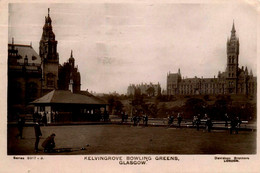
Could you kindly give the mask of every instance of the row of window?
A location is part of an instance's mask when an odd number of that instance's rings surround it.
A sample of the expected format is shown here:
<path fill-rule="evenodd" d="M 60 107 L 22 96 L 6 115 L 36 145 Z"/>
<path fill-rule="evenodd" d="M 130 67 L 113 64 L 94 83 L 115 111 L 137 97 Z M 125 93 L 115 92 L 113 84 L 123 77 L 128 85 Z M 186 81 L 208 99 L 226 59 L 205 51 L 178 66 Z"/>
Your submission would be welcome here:
<path fill-rule="evenodd" d="M 217 90 L 213 89 L 199 90 L 201 91 L 197 90 L 189 89 L 186 89 L 182 90 L 178 90 L 172 91 L 174 90 L 168 90 L 168 93 L 171 94 L 177 94 L 179 93 L 183 95 L 187 95 L 200 94 L 220 94 L 224 93 L 224 89 L 219 89 Z"/>
<path fill-rule="evenodd" d="M 215 88 L 220 87 L 218 88 L 223 87 L 224 87 L 224 84 L 215 84 L 209 83 L 211 84 L 205 83 L 207 84 L 202 84 L 200 85 L 202 89 L 203 88 Z M 196 85 L 179 85 L 179 88 L 184 89 L 188 89 L 199 88 L 199 84 L 194 84 Z M 178 88 L 178 85 L 176 84 L 169 84 L 168 86 L 169 90 L 171 88 Z"/>

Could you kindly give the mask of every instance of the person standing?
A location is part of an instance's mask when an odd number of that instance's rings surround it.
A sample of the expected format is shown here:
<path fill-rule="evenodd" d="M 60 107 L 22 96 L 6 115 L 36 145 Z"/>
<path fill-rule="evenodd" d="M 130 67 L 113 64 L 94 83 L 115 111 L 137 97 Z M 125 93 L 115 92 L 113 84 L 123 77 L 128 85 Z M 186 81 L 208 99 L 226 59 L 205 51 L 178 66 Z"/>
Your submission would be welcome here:
<path fill-rule="evenodd" d="M 233 117 L 231 120 L 230 126 L 231 124 L 230 130 L 230 134 L 233 134 L 233 130 L 236 130 L 237 122 L 236 124 L 236 119 Z"/>
<path fill-rule="evenodd" d="M 196 122 L 197 116 L 193 116 L 192 125 L 193 126 L 195 126 Z"/>
<path fill-rule="evenodd" d="M 197 131 L 199 131 L 200 123 L 201 125 L 200 117 L 198 116 L 197 115 L 196 124 Z"/>
<path fill-rule="evenodd" d="M 18 125 L 18 129 L 19 133 L 16 137 L 20 137 L 20 139 L 24 139 L 23 138 L 22 136 L 24 135 L 22 135 L 23 133 L 23 129 L 25 122 L 25 121 L 24 117 L 19 117 L 17 127 Z"/>
<path fill-rule="evenodd" d="M 124 113 L 125 112 L 121 112 L 121 123 L 123 123 L 125 118 Z"/>
<path fill-rule="evenodd" d="M 178 125 L 180 128 L 181 126 L 182 117 L 179 112 L 177 117 Z"/>
<path fill-rule="evenodd" d="M 231 121 L 230 135 L 231 134 L 233 133 L 233 130 L 235 130 L 235 133 L 238 134 L 238 128 L 240 127 L 241 121 L 239 118 L 240 117 L 235 117 L 237 118 L 233 118 Z"/>
<path fill-rule="evenodd" d="M 137 124 L 137 117 L 138 116 L 134 115 L 133 120 L 133 125 L 136 126 Z"/>
<path fill-rule="evenodd" d="M 208 116 L 206 123 L 206 127 L 208 131 L 208 132 L 212 132 L 211 131 L 213 124 L 210 118 Z"/>
<path fill-rule="evenodd" d="M 51 123 L 51 111 L 47 112 L 47 123 L 45 124 L 49 123 L 47 124 Z"/>
<path fill-rule="evenodd" d="M 242 123 L 242 122 L 238 116 L 237 119 L 237 128 L 240 128 L 240 126 Z"/>
<path fill-rule="evenodd" d="M 148 126 L 148 115 L 145 114 L 144 119 L 144 125 L 147 126 Z"/>
<path fill-rule="evenodd" d="M 229 118 L 227 114 L 226 112 L 225 116 L 224 120 L 225 118 L 225 127 L 228 127 L 228 122 Z"/>
<path fill-rule="evenodd" d="M 168 116 L 168 126 L 169 128 L 172 124 L 173 126 L 174 116 L 172 114 L 169 118 Z"/>
<path fill-rule="evenodd" d="M 38 145 L 40 140 L 40 136 L 42 136 L 41 130 L 40 127 L 39 121 L 37 121 L 34 127 L 36 140 L 35 143 L 35 152 L 38 152 Z"/>

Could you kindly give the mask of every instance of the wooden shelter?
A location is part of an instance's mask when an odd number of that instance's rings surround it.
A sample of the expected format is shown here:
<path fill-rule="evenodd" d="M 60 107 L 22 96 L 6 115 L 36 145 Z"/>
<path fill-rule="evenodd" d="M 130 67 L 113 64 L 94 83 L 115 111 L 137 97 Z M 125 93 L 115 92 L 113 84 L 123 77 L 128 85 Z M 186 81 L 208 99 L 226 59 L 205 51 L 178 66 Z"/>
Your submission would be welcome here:
<path fill-rule="evenodd" d="M 107 103 L 103 100 L 96 97 L 92 95 L 86 91 L 81 91 L 77 93 L 73 93 L 68 90 L 54 90 L 40 98 L 30 103 L 34 105 L 34 111 L 41 114 L 45 113 L 47 115 L 48 123 L 53 122 L 58 122 L 79 121 L 98 121 L 102 119 L 107 116 Z"/>

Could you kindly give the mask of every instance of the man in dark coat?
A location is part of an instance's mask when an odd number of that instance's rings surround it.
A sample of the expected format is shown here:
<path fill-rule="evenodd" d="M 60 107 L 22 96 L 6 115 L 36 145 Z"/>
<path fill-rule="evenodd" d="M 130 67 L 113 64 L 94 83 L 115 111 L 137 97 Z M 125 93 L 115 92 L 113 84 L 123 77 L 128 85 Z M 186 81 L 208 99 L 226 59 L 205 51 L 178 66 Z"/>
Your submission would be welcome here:
<path fill-rule="evenodd" d="M 177 118 L 178 122 L 178 126 L 181 127 L 182 116 L 178 113 L 178 117 Z"/>
<path fill-rule="evenodd" d="M 206 129 L 207 127 L 208 132 L 212 132 L 211 131 L 213 124 L 210 118 L 207 118 L 206 125 Z"/>
<path fill-rule="evenodd" d="M 40 127 L 39 122 L 36 122 L 35 126 L 34 127 L 36 140 L 35 143 L 35 152 L 38 152 L 38 146 L 40 138 L 41 135 L 42 137 L 42 135 Z"/>
<path fill-rule="evenodd" d="M 133 120 L 134 124 L 132 125 L 136 126 L 137 124 L 137 117 L 138 116 L 134 115 Z"/>
<path fill-rule="evenodd" d="M 196 120 L 196 126 L 198 132 L 199 130 L 199 129 L 201 122 L 199 115 Z"/>
<path fill-rule="evenodd" d="M 226 112 L 224 119 L 225 119 L 225 127 L 228 127 L 228 122 L 229 118 Z"/>
<path fill-rule="evenodd" d="M 42 143 L 42 147 L 44 148 L 44 152 L 52 152 L 55 147 L 54 137 L 56 136 L 54 133 L 52 134 Z"/>
<path fill-rule="evenodd" d="M 124 112 L 121 112 L 121 123 L 123 123 L 125 118 L 125 116 Z"/>
<path fill-rule="evenodd" d="M 146 126 L 148 126 L 148 115 L 144 115 L 143 119 L 145 127 Z"/>
<path fill-rule="evenodd" d="M 20 139 L 23 139 L 22 135 L 23 133 L 23 129 L 25 122 L 25 121 L 24 117 L 19 117 L 17 127 L 18 125 L 18 129 L 19 133 L 16 137 L 20 137 Z"/>
<path fill-rule="evenodd" d="M 231 133 L 232 135 L 233 130 L 235 130 L 235 133 L 238 134 L 238 129 L 241 123 L 242 123 L 240 119 L 238 118 L 240 117 L 235 117 L 237 118 L 233 118 L 231 121 L 230 135 Z"/>

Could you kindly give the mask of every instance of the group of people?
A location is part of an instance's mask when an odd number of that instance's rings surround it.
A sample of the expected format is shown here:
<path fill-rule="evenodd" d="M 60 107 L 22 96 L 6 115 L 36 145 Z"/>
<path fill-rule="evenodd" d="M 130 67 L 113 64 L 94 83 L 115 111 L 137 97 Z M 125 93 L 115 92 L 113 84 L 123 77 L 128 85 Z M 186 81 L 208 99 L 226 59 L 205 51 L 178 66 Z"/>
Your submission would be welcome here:
<path fill-rule="evenodd" d="M 43 149 L 44 147 L 44 152 L 53 152 L 55 147 L 55 143 L 54 138 L 56 136 L 53 132 L 49 137 L 46 138 L 42 144 Z M 36 139 L 34 148 L 35 150 L 35 152 L 38 152 L 39 151 L 38 147 L 40 139 L 40 138 L 42 135 L 42 133 L 40 127 L 40 121 L 36 121 L 36 122 L 34 126 L 35 135 Z"/>
<path fill-rule="evenodd" d="M 55 134 L 53 133 L 47 138 L 46 138 L 42 144 L 43 149 L 44 147 L 44 152 L 52 152 L 55 146 L 55 144 L 54 140 Z M 37 152 L 39 151 L 38 147 L 40 139 L 40 138 L 42 135 L 41 129 L 40 126 L 41 119 L 38 119 L 35 123 L 34 127 L 35 137 L 35 147 L 34 145 L 35 152 Z M 23 139 L 23 130 L 25 123 L 25 118 L 23 117 L 19 117 L 18 120 L 18 125 L 17 123 L 18 131 L 19 132 L 16 136 L 17 138 L 20 137 L 20 139 Z"/>
<path fill-rule="evenodd" d="M 138 126 L 141 120 L 143 120 L 143 124 L 144 126 L 148 126 L 148 115 L 144 114 L 143 116 L 134 115 L 132 118 L 133 124 L 134 126 Z"/>
<path fill-rule="evenodd" d="M 229 131 L 230 129 L 230 134 L 233 134 L 233 131 L 235 131 L 237 135 L 238 134 L 238 130 L 240 127 L 240 125 L 242 122 L 239 117 L 235 117 L 229 118 L 229 117 L 226 113 L 224 117 L 225 123 L 225 127 L 229 127 L 228 126 L 230 120 L 230 126 Z M 213 124 L 211 119 L 206 113 L 204 117 L 205 118 L 203 118 L 205 122 L 205 127 L 208 131 L 209 132 L 210 132 L 213 126 Z M 193 119 L 192 125 L 194 126 L 196 125 L 197 130 L 199 130 L 201 123 L 202 125 L 201 120 L 202 119 L 199 113 L 198 116 L 194 116 Z"/>
<path fill-rule="evenodd" d="M 168 127 L 172 126 L 174 122 L 174 115 L 172 115 L 168 117 Z M 181 123 L 183 118 L 182 117 L 180 113 L 178 113 L 177 117 L 177 121 L 178 127 L 181 127 Z"/>
<path fill-rule="evenodd" d="M 34 112 L 33 115 L 33 121 L 36 122 L 39 120 L 41 120 L 44 125 L 47 125 L 47 123 L 53 122 L 57 121 L 58 116 L 58 112 L 52 111 L 48 112 L 43 111 L 39 112 Z"/>
<path fill-rule="evenodd" d="M 202 123 L 201 119 L 204 119 L 205 125 L 205 129 L 209 132 L 211 132 L 213 125 L 211 118 L 206 114 L 205 113 L 204 117 L 200 117 L 202 116 L 199 114 L 198 115 L 193 117 L 192 125 L 197 127 L 196 128 L 199 132 L 200 126 Z"/>

